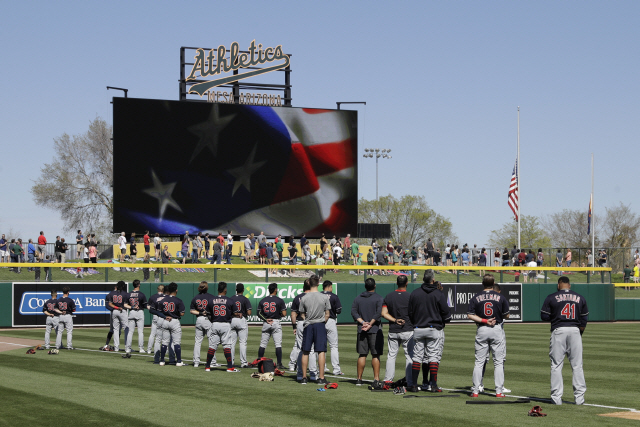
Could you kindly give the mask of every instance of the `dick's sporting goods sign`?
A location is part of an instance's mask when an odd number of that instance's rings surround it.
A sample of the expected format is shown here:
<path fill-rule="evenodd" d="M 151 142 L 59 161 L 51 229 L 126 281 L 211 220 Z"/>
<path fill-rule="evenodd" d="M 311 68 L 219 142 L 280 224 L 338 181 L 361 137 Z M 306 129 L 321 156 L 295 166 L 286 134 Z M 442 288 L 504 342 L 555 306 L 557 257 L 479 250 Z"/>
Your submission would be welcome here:
<path fill-rule="evenodd" d="M 74 283 L 21 282 L 14 282 L 12 286 L 13 294 L 13 302 L 12 325 L 16 327 L 33 327 L 45 325 L 47 316 L 43 313 L 44 303 L 51 298 L 51 291 L 56 289 L 58 298 L 62 297 L 62 289 L 69 285 L 70 291 L 69 297 L 76 303 L 76 311 L 74 315 L 74 325 L 83 326 L 109 326 L 111 317 L 110 313 L 105 304 L 105 296 L 114 289 L 115 283 L 98 282 Z"/>

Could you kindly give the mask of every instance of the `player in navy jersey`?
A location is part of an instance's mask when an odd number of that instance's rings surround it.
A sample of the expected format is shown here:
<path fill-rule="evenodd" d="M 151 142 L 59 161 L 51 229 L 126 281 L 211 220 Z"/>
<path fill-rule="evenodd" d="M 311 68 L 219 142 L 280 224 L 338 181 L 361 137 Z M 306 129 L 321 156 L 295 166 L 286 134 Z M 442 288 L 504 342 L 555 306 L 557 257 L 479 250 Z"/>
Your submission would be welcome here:
<path fill-rule="evenodd" d="M 242 316 L 232 318 L 231 323 L 231 353 L 232 361 L 234 360 L 235 352 L 235 344 L 239 341 L 239 347 L 241 366 L 243 368 L 247 368 L 248 364 L 247 360 L 248 318 L 252 312 L 252 307 L 250 301 L 243 294 L 244 290 L 244 286 L 241 282 L 236 285 L 236 295 L 231 297 L 241 315 Z"/>
<path fill-rule="evenodd" d="M 200 362 L 201 346 L 204 336 L 209 337 L 209 331 L 211 327 L 211 323 L 209 319 L 208 310 L 211 304 L 213 297 L 208 291 L 208 282 L 202 281 L 199 286 L 198 291 L 199 292 L 192 300 L 190 306 L 190 313 L 196 316 L 195 335 L 195 342 L 193 354 L 193 366 L 197 368 Z M 209 346 L 211 346 L 211 342 L 209 342 Z"/>
<path fill-rule="evenodd" d="M 230 324 L 232 318 L 241 315 L 234 301 L 230 298 L 226 296 L 227 292 L 227 284 L 224 282 L 219 282 L 218 287 L 218 295 L 213 297 L 207 311 L 211 320 L 211 327 L 209 331 L 209 346 L 205 368 L 206 373 L 210 371 L 210 365 L 219 344 L 222 344 L 225 357 L 227 361 L 227 372 L 241 372 L 233 366 L 231 355 L 231 349 Z"/>
<path fill-rule="evenodd" d="M 63 287 L 63 297 L 56 300 L 56 306 L 53 310 L 59 314 L 59 320 L 57 328 L 56 343 L 56 348 L 61 349 L 62 347 L 62 338 L 63 330 L 66 329 L 67 333 L 67 350 L 73 350 L 72 341 L 73 322 L 72 315 L 76 310 L 75 302 L 69 297 L 70 287 Z"/>
<path fill-rule="evenodd" d="M 133 291 L 129 293 L 126 303 L 124 304 L 125 308 L 129 309 L 128 322 L 128 329 L 125 336 L 125 354 L 122 358 L 130 358 L 134 331 L 137 326 L 138 332 L 138 344 L 140 353 L 145 353 L 144 346 L 144 310 L 147 305 L 147 299 L 145 294 L 140 291 L 140 280 L 136 279 L 133 282 Z"/>
<path fill-rule="evenodd" d="M 50 348 L 50 339 L 51 329 L 57 332 L 57 328 L 59 320 L 59 314 L 55 312 L 56 305 L 57 299 L 57 291 L 52 289 L 51 294 L 51 298 L 44 303 L 43 308 L 43 313 L 48 316 L 46 320 L 45 339 L 45 348 L 48 349 Z"/>
<path fill-rule="evenodd" d="M 334 375 L 344 375 L 341 370 L 339 360 L 338 340 L 337 319 L 337 315 L 342 312 L 342 305 L 338 296 L 332 292 L 333 290 L 333 284 L 330 280 L 323 281 L 323 294 L 327 295 L 329 299 L 331 308 L 330 313 L 330 317 L 326 323 L 327 339 L 330 349 L 330 356 Z M 328 372 L 327 368 L 324 372 Z M 349 249 L 345 252 L 348 253 Z"/>
<path fill-rule="evenodd" d="M 412 366 L 412 362 L 414 342 L 413 337 L 413 326 L 409 318 L 409 299 L 410 295 L 407 291 L 408 278 L 405 274 L 397 277 L 397 289 L 392 292 L 387 294 L 383 302 L 381 316 L 389 321 L 388 346 L 388 352 L 384 380 L 385 383 L 393 382 L 395 374 L 395 367 L 396 357 L 399 352 L 399 348 L 402 347 L 405 357 L 405 376 L 409 387 L 413 387 Z"/>
<path fill-rule="evenodd" d="M 156 319 L 157 325 L 154 343 L 154 364 L 159 364 L 160 362 L 163 332 L 160 326 L 162 322 L 166 317 L 164 313 L 161 310 L 161 302 L 170 295 L 168 286 L 162 286 L 162 285 L 157 288 L 163 292 L 151 297 L 149 307 L 149 312 L 154 315 L 154 319 Z M 168 348 L 169 354 L 169 364 L 175 364 L 175 355 L 173 342 L 170 338 L 170 343 Z"/>
<path fill-rule="evenodd" d="M 128 298 L 128 294 L 126 291 L 126 285 L 124 281 L 119 281 L 116 286 L 116 290 L 111 293 L 111 297 L 108 306 L 113 310 L 112 315 L 112 325 L 114 333 L 113 340 L 114 338 L 114 345 L 115 351 L 119 351 L 121 330 L 128 326 L 128 317 L 124 310 L 125 309 L 124 305 Z"/>
<path fill-rule="evenodd" d="M 160 366 L 166 365 L 164 359 L 170 342 L 173 341 L 177 367 L 185 366 L 181 358 L 181 340 L 182 334 L 180 322 L 181 317 L 184 316 L 185 310 L 184 303 L 177 296 L 178 286 L 174 281 L 167 286 L 169 295 L 164 297 L 161 301 L 159 298 L 156 302 L 160 312 L 166 317 L 159 323 L 159 327 L 162 331 L 162 338 Z"/>
<path fill-rule="evenodd" d="M 109 306 L 109 302 L 111 302 L 113 294 L 117 291 L 117 285 L 114 285 L 113 291 L 106 295 L 105 300 L 105 307 L 110 311 L 110 315 L 109 319 L 110 329 L 108 333 L 105 345 L 102 349 L 109 352 L 109 344 L 112 338 L 114 332 L 113 329 L 113 307 Z M 128 333 L 128 322 L 125 328 L 125 340 Z"/>
<path fill-rule="evenodd" d="M 496 397 L 501 398 L 505 397 L 503 392 L 504 380 L 504 366 L 505 348 L 503 344 L 504 336 L 501 323 L 509 316 L 509 305 L 507 299 L 499 293 L 493 290 L 494 284 L 494 278 L 492 274 L 485 274 L 483 278 L 483 291 L 475 295 L 469 302 L 468 318 L 477 323 L 477 329 L 475 343 L 475 366 L 473 372 L 473 384 L 471 397 L 478 397 L 479 389 L 482 379 L 483 368 L 489 351 L 493 353 Z"/>
<path fill-rule="evenodd" d="M 571 290 L 570 280 L 565 275 L 558 279 L 558 291 L 546 297 L 541 310 L 541 320 L 551 322 L 550 356 L 551 366 L 551 398 L 556 405 L 562 405 L 563 385 L 562 371 L 565 354 L 569 359 L 573 373 L 573 384 L 575 404 L 580 405 L 584 404 L 584 395 L 586 391 L 586 386 L 583 369 L 582 352 L 582 342 L 581 337 L 587 325 L 589 313 L 586 300 L 583 296 Z"/>
<path fill-rule="evenodd" d="M 258 359 L 263 357 L 270 337 L 273 337 L 274 343 L 276 348 L 277 364 L 278 368 L 282 370 L 282 335 L 281 318 L 286 316 L 286 306 L 283 300 L 277 296 L 278 287 L 276 283 L 271 283 L 268 287 L 270 295 L 261 300 L 258 307 L 258 315 L 263 321 L 261 341 L 258 355 Z"/>

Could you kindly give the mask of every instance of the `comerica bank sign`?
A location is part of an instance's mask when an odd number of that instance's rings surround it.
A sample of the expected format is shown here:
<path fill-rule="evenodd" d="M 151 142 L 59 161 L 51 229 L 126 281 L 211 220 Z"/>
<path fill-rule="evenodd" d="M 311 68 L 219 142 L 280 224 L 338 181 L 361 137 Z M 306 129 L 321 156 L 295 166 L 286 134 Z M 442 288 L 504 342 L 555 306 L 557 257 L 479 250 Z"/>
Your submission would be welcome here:
<path fill-rule="evenodd" d="M 108 292 L 104 291 L 92 292 L 72 292 L 70 296 L 74 301 L 76 305 L 76 315 L 83 314 L 109 314 L 109 310 L 106 309 L 106 303 L 105 298 Z M 24 292 L 21 297 L 19 308 L 20 315 L 43 315 L 42 309 L 45 302 L 51 298 L 50 292 Z"/>

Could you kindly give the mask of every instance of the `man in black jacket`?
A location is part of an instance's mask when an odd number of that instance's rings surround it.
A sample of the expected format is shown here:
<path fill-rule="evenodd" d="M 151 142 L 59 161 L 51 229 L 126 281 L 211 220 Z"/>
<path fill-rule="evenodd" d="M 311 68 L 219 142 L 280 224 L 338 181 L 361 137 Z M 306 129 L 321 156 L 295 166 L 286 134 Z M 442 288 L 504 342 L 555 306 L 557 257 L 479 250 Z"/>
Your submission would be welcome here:
<path fill-rule="evenodd" d="M 379 377 L 380 369 L 380 357 L 383 352 L 383 336 L 380 323 L 383 301 L 383 297 L 375 293 L 376 284 L 374 279 L 368 278 L 365 282 L 365 291 L 356 297 L 352 305 L 351 313 L 353 318 L 358 323 L 358 332 L 357 349 L 359 356 L 357 363 L 357 377 L 356 386 L 360 386 L 363 384 L 362 377 L 368 353 L 372 354 L 372 365 L 374 373 L 374 381 L 373 388 L 380 388 L 382 385 Z"/>
<path fill-rule="evenodd" d="M 423 363 L 428 363 L 430 377 L 428 391 L 437 392 L 443 392 L 437 384 L 437 374 L 445 340 L 444 331 L 444 325 L 452 319 L 445 295 L 438 288 L 434 281 L 434 271 L 430 269 L 425 271 L 422 286 L 411 293 L 409 300 L 409 318 L 414 328 L 414 351 L 412 368 L 413 386 L 408 389 L 412 391 L 417 391 L 417 381 Z"/>

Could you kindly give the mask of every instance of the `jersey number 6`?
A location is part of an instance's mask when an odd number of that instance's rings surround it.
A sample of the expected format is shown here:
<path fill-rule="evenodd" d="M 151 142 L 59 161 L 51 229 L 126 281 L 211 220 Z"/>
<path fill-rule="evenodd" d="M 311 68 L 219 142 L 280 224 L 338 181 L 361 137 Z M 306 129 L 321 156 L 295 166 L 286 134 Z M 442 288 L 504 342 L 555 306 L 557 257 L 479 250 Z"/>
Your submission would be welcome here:
<path fill-rule="evenodd" d="M 491 302 L 488 302 L 484 304 L 484 315 L 490 317 L 493 315 L 493 311 L 492 304 Z"/>

